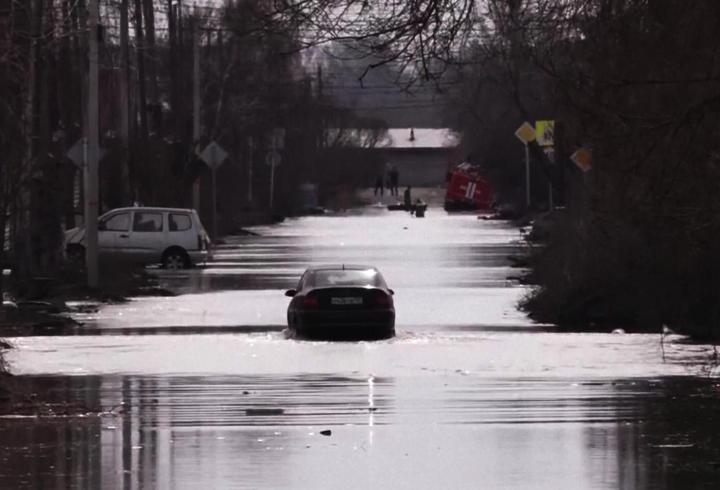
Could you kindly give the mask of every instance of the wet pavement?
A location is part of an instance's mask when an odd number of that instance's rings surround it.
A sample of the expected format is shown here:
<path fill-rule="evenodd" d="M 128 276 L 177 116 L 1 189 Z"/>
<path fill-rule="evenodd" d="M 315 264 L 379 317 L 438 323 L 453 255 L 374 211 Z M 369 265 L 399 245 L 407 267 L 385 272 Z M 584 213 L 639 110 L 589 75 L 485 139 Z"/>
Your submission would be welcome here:
<path fill-rule="evenodd" d="M 518 274 L 506 258 L 518 248 L 519 231 L 507 223 L 431 210 L 425 219 L 369 208 L 343 215 L 306 218 L 254 229 L 255 235 L 228 238 L 206 268 L 185 272 L 159 272 L 162 285 L 182 294 L 176 297 L 144 298 L 76 316 L 84 325 L 49 336 L 25 336 L 9 339 L 17 347 L 9 356 L 13 371 L 57 400 L 86 407 L 90 416 L 68 418 L 0 418 L 0 488 L 488 488 L 717 488 L 720 483 L 720 389 L 711 346 L 692 344 L 674 336 L 559 333 L 529 321 L 515 306 L 529 290 L 511 279 Z M 289 338 L 284 328 L 287 299 L 283 295 L 310 263 L 368 263 L 378 267 L 396 292 L 397 338 L 370 342 L 325 342 Z"/>

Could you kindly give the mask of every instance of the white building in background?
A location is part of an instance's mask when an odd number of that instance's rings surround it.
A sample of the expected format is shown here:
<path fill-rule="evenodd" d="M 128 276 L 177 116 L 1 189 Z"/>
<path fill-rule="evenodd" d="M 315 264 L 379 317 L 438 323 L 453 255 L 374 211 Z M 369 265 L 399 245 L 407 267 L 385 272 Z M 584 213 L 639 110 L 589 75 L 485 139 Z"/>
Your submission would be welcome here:
<path fill-rule="evenodd" d="M 448 128 L 389 128 L 385 137 L 377 144 L 376 149 L 382 152 L 388 168 L 394 166 L 399 170 L 399 186 L 430 187 L 445 185 L 447 173 L 452 166 L 463 159 L 459 152 L 460 137 Z"/>

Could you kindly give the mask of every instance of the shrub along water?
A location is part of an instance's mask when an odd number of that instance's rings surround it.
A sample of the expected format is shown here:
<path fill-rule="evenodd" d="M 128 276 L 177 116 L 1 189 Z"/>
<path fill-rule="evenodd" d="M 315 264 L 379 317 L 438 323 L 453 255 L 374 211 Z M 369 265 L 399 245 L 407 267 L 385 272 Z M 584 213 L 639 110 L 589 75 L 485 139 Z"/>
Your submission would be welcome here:
<path fill-rule="evenodd" d="M 716 284 L 720 268 L 717 247 L 720 236 L 720 193 L 716 192 L 720 173 L 720 104 L 716 83 L 720 62 L 712 41 L 720 27 L 720 3 L 714 1 L 691 6 L 681 0 L 659 2 L 582 0 L 573 2 L 549 1 L 544 9 L 532 3 L 512 2 L 490 11 L 496 30 L 466 52 L 475 61 L 476 71 L 468 67 L 464 83 L 467 94 L 458 108 L 459 128 L 466 134 L 465 149 L 486 158 L 496 182 L 505 199 L 517 198 L 512 189 L 522 189 L 521 160 L 523 151 L 511 132 L 525 120 L 556 119 L 555 162 L 552 166 L 534 142 L 531 147 L 534 182 L 547 186 L 543 173 L 550 176 L 565 211 L 555 219 L 542 247 L 533 257 L 533 279 L 540 287 L 523 304 L 535 319 L 588 329 L 603 323 L 657 332 L 664 325 L 699 336 L 711 336 L 720 324 L 720 289 Z M 580 146 L 592 151 L 592 170 L 583 174 L 568 158 Z M 494 60 L 504 60 L 509 70 Z M 533 202 L 538 202 L 539 193 L 533 193 Z"/>

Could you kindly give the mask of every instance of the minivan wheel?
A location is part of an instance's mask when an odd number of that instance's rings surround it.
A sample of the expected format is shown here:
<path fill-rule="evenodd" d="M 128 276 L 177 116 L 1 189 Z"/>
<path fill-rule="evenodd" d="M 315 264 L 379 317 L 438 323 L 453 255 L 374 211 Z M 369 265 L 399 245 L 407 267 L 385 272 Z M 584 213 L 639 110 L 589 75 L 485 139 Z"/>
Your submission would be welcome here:
<path fill-rule="evenodd" d="M 170 270 L 178 270 L 188 268 L 190 264 L 189 259 L 187 255 L 184 251 L 177 249 L 167 251 L 164 255 L 162 262 L 163 268 Z"/>

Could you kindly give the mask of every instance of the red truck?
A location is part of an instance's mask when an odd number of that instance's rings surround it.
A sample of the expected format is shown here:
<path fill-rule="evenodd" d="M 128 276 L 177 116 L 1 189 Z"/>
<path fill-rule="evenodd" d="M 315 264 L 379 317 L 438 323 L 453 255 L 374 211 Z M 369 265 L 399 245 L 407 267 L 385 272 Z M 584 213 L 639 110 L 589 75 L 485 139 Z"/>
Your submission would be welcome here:
<path fill-rule="evenodd" d="M 457 165 L 448 172 L 446 193 L 445 200 L 445 209 L 449 211 L 460 210 L 489 210 L 493 207 L 494 199 L 494 194 L 490 185 L 484 175 L 480 166 L 465 162 Z"/>

